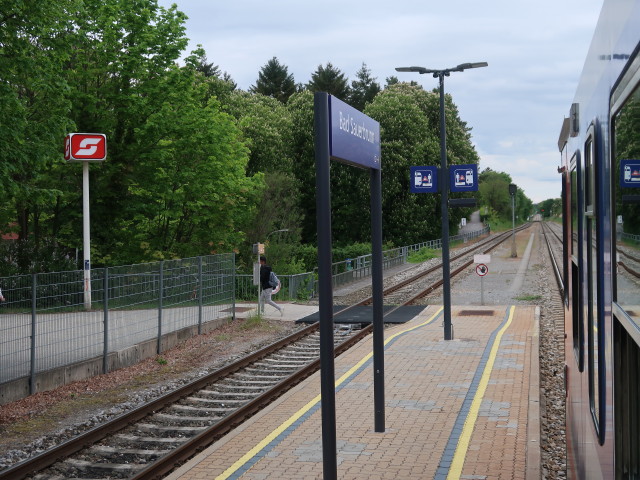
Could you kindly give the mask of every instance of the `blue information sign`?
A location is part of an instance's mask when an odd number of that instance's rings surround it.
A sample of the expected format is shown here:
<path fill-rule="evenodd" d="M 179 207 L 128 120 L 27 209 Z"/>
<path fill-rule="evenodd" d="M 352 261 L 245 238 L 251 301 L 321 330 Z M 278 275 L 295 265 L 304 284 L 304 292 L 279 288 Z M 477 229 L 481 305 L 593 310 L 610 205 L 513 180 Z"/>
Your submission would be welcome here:
<path fill-rule="evenodd" d="M 449 170 L 450 192 L 461 192 L 478 191 L 477 164 L 470 164 L 468 165 L 453 165 L 449 166 Z"/>
<path fill-rule="evenodd" d="M 640 188 L 640 160 L 634 160 L 626 159 L 620 161 L 620 186 L 628 188 Z"/>
<path fill-rule="evenodd" d="M 380 130 L 379 123 L 347 104 L 333 96 L 329 95 L 330 125 L 330 156 L 339 161 L 360 167 L 381 169 Z"/>
<path fill-rule="evenodd" d="M 438 193 L 438 188 L 437 177 L 438 167 L 422 166 L 412 166 L 410 169 L 410 191 L 414 193 Z"/>

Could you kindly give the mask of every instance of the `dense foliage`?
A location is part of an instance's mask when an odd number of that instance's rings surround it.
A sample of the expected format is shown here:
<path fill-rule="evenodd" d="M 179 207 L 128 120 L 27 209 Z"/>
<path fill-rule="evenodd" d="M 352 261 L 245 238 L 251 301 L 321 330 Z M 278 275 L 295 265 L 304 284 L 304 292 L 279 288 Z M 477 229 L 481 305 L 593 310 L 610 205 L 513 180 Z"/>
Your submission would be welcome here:
<path fill-rule="evenodd" d="M 185 57 L 185 16 L 174 6 L 162 9 L 155 0 L 1 0 L 0 17 L 0 231 L 17 233 L 18 241 L 0 242 L 0 275 L 72 268 L 82 245 L 82 166 L 63 160 L 62 141 L 68 132 L 101 132 L 108 137 L 107 161 L 90 165 L 90 188 L 92 261 L 95 266 L 131 263 L 231 251 L 239 252 L 242 265 L 252 263 L 251 244 L 267 242 L 270 261 L 286 274 L 315 264 L 316 210 L 313 129 L 313 91 L 333 93 L 381 123 L 382 141 L 383 217 L 384 242 L 387 247 L 420 242 L 440 236 L 439 195 L 410 195 L 408 174 L 410 165 L 440 165 L 438 91 L 428 92 L 414 83 L 402 83 L 392 76 L 382 89 L 363 62 L 353 81 L 331 63 L 318 67 L 305 85 L 297 83 L 275 56 L 257 74 L 256 84 L 247 92 L 238 90 L 230 75 L 210 62 L 201 47 Z M 334 162 L 331 167 L 332 229 L 337 258 L 360 255 L 370 239 L 369 172 Z M 471 140 L 471 129 L 461 119 L 450 95 L 446 97 L 448 164 L 478 163 L 479 159 Z M 505 203 L 480 190 L 481 201 L 499 212 Z M 467 210 L 450 209 L 451 233 Z"/>

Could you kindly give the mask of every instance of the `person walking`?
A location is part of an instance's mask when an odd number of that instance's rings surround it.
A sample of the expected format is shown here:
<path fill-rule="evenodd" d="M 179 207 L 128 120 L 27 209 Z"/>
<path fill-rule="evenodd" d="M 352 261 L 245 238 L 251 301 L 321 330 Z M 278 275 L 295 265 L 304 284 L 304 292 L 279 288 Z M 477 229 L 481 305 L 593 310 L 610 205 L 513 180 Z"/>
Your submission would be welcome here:
<path fill-rule="evenodd" d="M 259 311 L 260 313 L 264 313 L 265 304 L 269 304 L 278 310 L 283 317 L 284 308 L 276 304 L 272 299 L 273 290 L 279 283 L 279 281 L 273 272 L 272 267 L 267 264 L 266 257 L 262 256 L 260 258 L 260 283 L 261 287 Z"/>

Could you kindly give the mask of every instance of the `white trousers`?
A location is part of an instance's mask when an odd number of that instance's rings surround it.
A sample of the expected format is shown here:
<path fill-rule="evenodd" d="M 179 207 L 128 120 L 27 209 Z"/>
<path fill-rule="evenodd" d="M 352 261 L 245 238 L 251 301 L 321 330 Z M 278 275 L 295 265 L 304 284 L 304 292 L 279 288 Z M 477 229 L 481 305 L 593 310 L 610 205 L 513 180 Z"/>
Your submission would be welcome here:
<path fill-rule="evenodd" d="M 275 308 L 279 311 L 281 311 L 281 307 L 276 304 L 272 299 L 272 294 L 273 288 L 262 289 L 260 296 L 260 304 L 259 309 L 263 314 L 265 304 L 269 304 Z"/>

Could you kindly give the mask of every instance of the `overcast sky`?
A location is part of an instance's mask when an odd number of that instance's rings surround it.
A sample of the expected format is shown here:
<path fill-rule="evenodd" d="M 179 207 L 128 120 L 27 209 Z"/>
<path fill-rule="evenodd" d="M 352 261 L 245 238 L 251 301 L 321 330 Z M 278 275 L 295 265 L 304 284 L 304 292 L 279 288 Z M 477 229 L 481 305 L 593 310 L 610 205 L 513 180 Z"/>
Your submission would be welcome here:
<path fill-rule="evenodd" d="M 395 72 L 395 67 L 413 65 L 439 69 L 452 67 L 462 63 L 487 61 L 488 67 L 453 73 L 445 79 L 445 91 L 452 95 L 461 117 L 472 130 L 472 140 L 481 158 L 479 170 L 487 168 L 508 173 L 534 202 L 560 197 L 560 178 L 557 172 L 560 160 L 557 143 L 563 118 L 567 115 L 603 0 L 540 0 L 533 2 L 518 0 L 447 0 L 443 1 L 413 0 L 326 1 L 280 0 L 270 2 L 250 0 L 158 0 L 162 6 L 174 4 L 189 17 L 186 25 L 191 51 L 198 43 L 204 47 L 209 61 L 231 76 L 240 89 L 246 90 L 256 82 L 260 69 L 274 56 L 293 74 L 296 83 L 307 83 L 318 66 L 330 62 L 352 81 L 364 62 L 382 87 L 389 76 L 397 76 L 400 81 L 418 81 L 428 92 L 439 84 L 431 75 Z M 414 165 L 439 165 L 439 157 L 424 162 L 416 158 Z"/>

